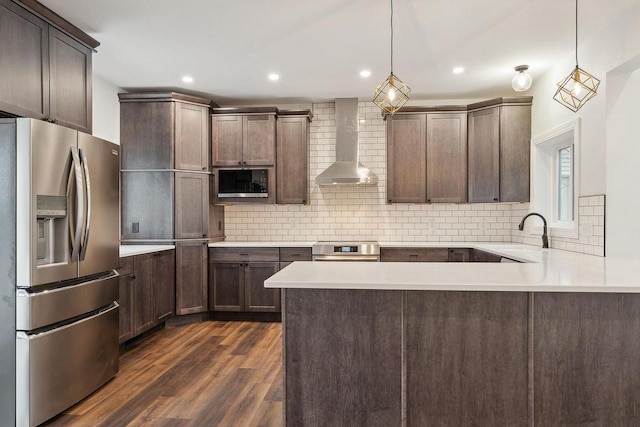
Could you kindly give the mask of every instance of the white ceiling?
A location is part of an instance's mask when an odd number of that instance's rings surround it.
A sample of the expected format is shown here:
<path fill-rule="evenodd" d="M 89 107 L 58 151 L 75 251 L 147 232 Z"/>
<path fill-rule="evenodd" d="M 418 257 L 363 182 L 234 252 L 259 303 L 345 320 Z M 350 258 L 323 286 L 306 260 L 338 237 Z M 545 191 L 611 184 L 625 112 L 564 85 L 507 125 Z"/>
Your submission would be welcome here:
<path fill-rule="evenodd" d="M 220 104 L 309 102 L 344 97 L 372 98 L 373 88 L 389 74 L 389 0 L 383 0 L 102 0 L 39 0 L 102 43 L 94 57 L 94 72 L 122 88 L 171 88 L 206 94 Z M 412 88 L 412 100 L 480 98 L 515 94 L 510 86 L 514 65 L 528 64 L 534 79 L 556 62 L 574 52 L 574 0 L 395 0 L 394 73 Z M 580 42 L 585 41 L 639 0 L 580 0 Z M 467 70 L 461 76 L 450 72 L 454 66 L 463 66 Z M 270 82 L 266 76 L 274 71 L 282 77 L 278 82 Z M 188 85 L 181 82 L 182 75 L 192 75 L 195 81 Z M 359 71 L 366 68 L 373 73 L 368 79 L 360 78 Z"/>

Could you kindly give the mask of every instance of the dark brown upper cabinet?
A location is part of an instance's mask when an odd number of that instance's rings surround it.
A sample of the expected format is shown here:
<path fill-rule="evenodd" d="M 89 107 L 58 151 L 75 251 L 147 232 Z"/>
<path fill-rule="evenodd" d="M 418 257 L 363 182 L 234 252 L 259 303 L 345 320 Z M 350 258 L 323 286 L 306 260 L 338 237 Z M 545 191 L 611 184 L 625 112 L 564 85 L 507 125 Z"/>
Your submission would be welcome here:
<path fill-rule="evenodd" d="M 470 106 L 468 129 L 469 171 L 469 202 L 527 202 L 530 197 L 530 148 L 531 126 L 531 97 L 521 97 L 519 98 L 501 98 Z"/>
<path fill-rule="evenodd" d="M 277 162 L 276 166 L 277 174 L 277 204 L 307 204 L 309 200 L 309 123 L 310 115 L 296 116 L 278 116 L 277 129 Z"/>
<path fill-rule="evenodd" d="M 387 198 L 389 203 L 421 203 L 426 202 L 426 114 L 402 114 L 387 119 Z"/>
<path fill-rule="evenodd" d="M 133 93 L 119 94 L 121 118 L 121 137 L 122 153 L 121 166 L 123 170 L 176 169 L 181 170 L 206 172 L 209 168 L 209 138 L 208 115 L 211 101 L 205 99 L 177 93 L 168 92 L 166 93 Z"/>
<path fill-rule="evenodd" d="M 211 122 L 212 136 L 211 140 L 212 166 L 216 167 L 235 166 L 275 166 L 276 157 L 276 108 L 266 108 L 260 109 L 252 109 L 257 111 L 264 110 L 269 112 L 263 113 L 248 113 L 240 114 L 244 110 L 223 108 L 214 108 Z M 223 114 L 232 111 L 237 114 Z"/>
<path fill-rule="evenodd" d="M 47 120 L 88 133 L 92 131 L 92 51 L 99 43 L 45 7 L 35 2 L 28 2 L 28 7 L 24 8 L 14 2 L 7 0 L 0 0 L 0 76 L 0 110 L 12 115 Z M 44 16 L 47 21 L 39 18 Z"/>
<path fill-rule="evenodd" d="M 427 203 L 465 203 L 467 198 L 467 113 L 459 113 L 443 114 L 433 113 L 427 115 L 426 123 L 427 137 L 426 161 L 427 181 Z"/>
<path fill-rule="evenodd" d="M 500 173 L 499 168 L 500 107 L 494 107 L 469 113 L 469 141 L 468 145 L 469 155 L 469 202 L 499 202 Z"/>
<path fill-rule="evenodd" d="M 201 174 L 186 172 L 175 172 L 175 239 L 202 238 L 208 237 L 209 217 L 209 176 L 205 174 Z"/>

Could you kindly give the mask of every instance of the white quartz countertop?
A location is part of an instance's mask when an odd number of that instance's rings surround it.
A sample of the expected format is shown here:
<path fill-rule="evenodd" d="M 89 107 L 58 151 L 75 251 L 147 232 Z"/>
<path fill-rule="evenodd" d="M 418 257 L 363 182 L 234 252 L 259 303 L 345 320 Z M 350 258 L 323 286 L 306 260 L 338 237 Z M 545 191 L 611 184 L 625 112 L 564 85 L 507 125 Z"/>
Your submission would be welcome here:
<path fill-rule="evenodd" d="M 417 263 L 359 262 L 294 262 L 265 281 L 265 288 L 351 289 L 475 291 L 573 292 L 640 293 L 640 270 L 637 259 L 600 257 L 552 249 L 543 249 L 531 246 L 505 243 L 498 244 L 484 243 L 440 243 L 436 245 L 428 244 L 416 244 L 410 246 L 431 247 L 472 247 L 526 262 L 522 263 Z M 391 244 L 400 247 L 404 244 Z"/>
<path fill-rule="evenodd" d="M 157 252 L 174 249 L 176 247 L 173 245 L 120 245 L 119 254 L 120 257 L 125 257 L 144 254 Z"/>

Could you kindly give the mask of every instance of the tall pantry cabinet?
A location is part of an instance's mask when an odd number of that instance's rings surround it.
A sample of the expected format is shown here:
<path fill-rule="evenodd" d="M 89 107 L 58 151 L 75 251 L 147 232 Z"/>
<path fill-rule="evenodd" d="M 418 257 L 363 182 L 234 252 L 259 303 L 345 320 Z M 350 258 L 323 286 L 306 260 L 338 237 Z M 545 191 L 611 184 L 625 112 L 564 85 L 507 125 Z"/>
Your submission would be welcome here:
<path fill-rule="evenodd" d="M 177 93 L 132 93 L 120 94 L 121 128 L 121 204 L 122 208 L 121 229 L 121 239 L 124 244 L 146 244 L 171 242 L 176 244 L 176 301 L 175 314 L 180 315 L 207 311 L 207 245 L 209 241 L 221 240 L 224 234 L 223 207 L 210 204 L 209 131 L 209 113 L 211 105 L 209 100 Z"/>

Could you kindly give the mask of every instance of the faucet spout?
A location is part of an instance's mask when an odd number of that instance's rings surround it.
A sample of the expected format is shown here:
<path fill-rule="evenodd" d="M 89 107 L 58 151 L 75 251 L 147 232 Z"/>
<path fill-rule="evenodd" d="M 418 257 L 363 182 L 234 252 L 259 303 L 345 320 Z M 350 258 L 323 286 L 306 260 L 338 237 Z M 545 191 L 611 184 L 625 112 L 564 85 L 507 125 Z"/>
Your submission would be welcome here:
<path fill-rule="evenodd" d="M 543 223 L 542 246 L 544 248 L 549 248 L 547 232 L 547 222 L 543 215 L 540 214 L 535 212 L 533 212 L 524 216 L 518 226 L 518 228 L 521 232 L 524 228 L 524 224 L 526 219 L 531 216 L 537 216 L 542 219 Z"/>

